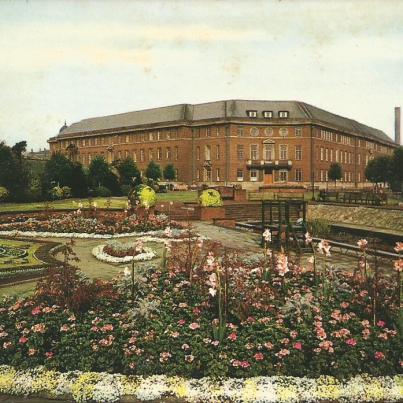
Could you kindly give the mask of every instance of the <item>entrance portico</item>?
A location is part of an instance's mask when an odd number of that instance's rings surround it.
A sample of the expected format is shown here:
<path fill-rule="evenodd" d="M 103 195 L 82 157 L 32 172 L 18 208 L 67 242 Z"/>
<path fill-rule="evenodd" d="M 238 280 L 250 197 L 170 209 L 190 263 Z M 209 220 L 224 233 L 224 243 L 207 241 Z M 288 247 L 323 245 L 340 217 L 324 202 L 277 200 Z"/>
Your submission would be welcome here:
<path fill-rule="evenodd" d="M 288 160 L 284 161 L 274 160 L 275 161 L 269 160 L 247 160 L 247 167 L 249 170 L 254 169 L 252 170 L 263 171 L 263 181 L 264 185 L 268 185 L 273 184 L 274 180 L 274 171 L 279 170 L 291 170 L 292 166 L 292 161 Z"/>

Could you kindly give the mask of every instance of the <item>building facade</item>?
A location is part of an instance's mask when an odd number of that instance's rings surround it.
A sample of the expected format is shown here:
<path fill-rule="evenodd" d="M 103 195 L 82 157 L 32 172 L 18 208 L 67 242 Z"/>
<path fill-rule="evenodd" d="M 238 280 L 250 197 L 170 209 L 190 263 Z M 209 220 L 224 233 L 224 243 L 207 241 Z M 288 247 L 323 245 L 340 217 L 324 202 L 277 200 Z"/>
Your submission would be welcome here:
<path fill-rule="evenodd" d="M 173 164 L 177 171 L 177 180 L 188 183 L 230 184 L 243 183 L 245 187 L 255 187 L 272 183 L 281 183 L 325 186 L 328 179 L 327 174 L 330 165 L 335 162 L 341 164 L 343 175 L 342 182 L 346 185 L 357 186 L 365 184 L 364 170 L 369 160 L 379 155 L 391 155 L 396 145 L 384 132 L 302 102 L 294 101 L 259 101 L 229 100 L 194 105 L 184 104 L 95 118 L 86 119 L 68 126 L 64 124 L 58 135 L 48 140 L 51 153 L 60 152 L 87 166 L 95 156 L 102 155 L 108 162 L 131 157 L 143 172 L 152 159 L 163 168 L 168 164 Z"/>

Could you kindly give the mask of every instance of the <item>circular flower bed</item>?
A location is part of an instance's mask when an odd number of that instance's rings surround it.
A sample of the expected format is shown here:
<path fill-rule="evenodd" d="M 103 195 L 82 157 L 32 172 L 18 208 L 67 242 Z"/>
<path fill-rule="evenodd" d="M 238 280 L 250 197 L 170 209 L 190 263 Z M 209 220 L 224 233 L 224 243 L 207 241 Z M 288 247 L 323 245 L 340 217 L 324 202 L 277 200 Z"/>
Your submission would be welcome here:
<path fill-rule="evenodd" d="M 94 256 L 99 260 L 110 263 L 124 263 L 132 261 L 147 261 L 152 259 L 156 256 L 156 252 L 152 249 L 148 247 L 145 247 L 142 241 L 139 241 L 135 243 L 132 242 L 124 243 L 117 241 L 111 241 L 106 244 L 96 246 L 92 251 L 93 256 Z"/>

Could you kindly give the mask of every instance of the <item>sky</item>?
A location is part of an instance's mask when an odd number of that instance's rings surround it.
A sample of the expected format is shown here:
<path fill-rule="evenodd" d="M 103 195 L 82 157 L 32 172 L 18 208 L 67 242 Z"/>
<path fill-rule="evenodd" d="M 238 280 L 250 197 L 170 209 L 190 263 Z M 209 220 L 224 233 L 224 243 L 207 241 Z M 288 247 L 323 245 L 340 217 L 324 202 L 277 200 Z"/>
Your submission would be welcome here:
<path fill-rule="evenodd" d="M 216 1 L 156 1 L 60 0 L 34 1 L 0 0 L 0 139 L 11 145 L 18 141 L 28 140 L 28 149 L 44 148 L 48 138 L 57 134 L 65 120 L 70 124 L 85 118 L 182 103 L 195 103 L 229 99 L 300 100 L 380 129 L 394 138 L 394 106 L 403 106 L 403 1 L 399 0 L 348 0 Z"/>

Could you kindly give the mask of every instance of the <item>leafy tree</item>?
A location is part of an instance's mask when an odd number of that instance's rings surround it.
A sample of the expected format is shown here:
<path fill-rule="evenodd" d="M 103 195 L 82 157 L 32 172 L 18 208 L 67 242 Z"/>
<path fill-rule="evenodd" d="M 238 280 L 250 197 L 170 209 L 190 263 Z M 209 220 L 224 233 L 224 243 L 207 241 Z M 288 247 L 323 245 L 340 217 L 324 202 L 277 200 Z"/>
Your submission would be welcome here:
<path fill-rule="evenodd" d="M 336 187 L 336 181 L 341 179 L 342 177 L 342 168 L 340 164 L 338 163 L 332 163 L 328 171 L 328 177 L 329 179 L 334 181 Z"/>
<path fill-rule="evenodd" d="M 131 157 L 129 157 L 119 162 L 115 165 L 119 175 L 119 181 L 121 185 L 130 185 L 134 184 L 136 186 L 141 184 L 141 175 L 139 170 L 137 166 Z M 134 182 L 132 181 L 135 177 Z"/>
<path fill-rule="evenodd" d="M 392 166 L 392 158 L 387 156 L 379 156 L 369 161 L 366 167 L 365 172 L 365 176 L 370 182 L 377 183 L 381 182 L 386 183 L 391 180 Z"/>
<path fill-rule="evenodd" d="M 21 142 L 17 142 L 12 148 L 12 151 L 19 161 L 21 164 L 22 160 L 22 155 L 26 150 L 27 146 L 27 142 L 25 141 L 19 141 Z"/>
<path fill-rule="evenodd" d="M 48 194 L 56 186 L 62 187 L 65 186 L 70 187 L 72 191 L 72 195 L 76 197 L 81 197 L 87 195 L 87 180 L 81 163 L 70 161 L 67 157 L 60 153 L 56 153 L 46 162 L 42 180 L 42 190 Z"/>
<path fill-rule="evenodd" d="M 392 157 L 391 168 L 391 176 L 392 178 L 390 183 L 393 190 L 396 191 L 400 191 L 402 190 L 403 180 L 403 148 L 402 146 L 400 147 L 395 149 Z"/>
<path fill-rule="evenodd" d="M 163 171 L 163 175 L 166 180 L 175 180 L 176 178 L 176 172 L 173 164 L 169 164 L 167 165 L 166 165 Z"/>
<path fill-rule="evenodd" d="M 117 176 L 113 172 L 110 165 L 106 161 L 103 156 L 96 156 L 90 163 L 88 176 L 90 185 L 94 188 L 102 186 L 107 187 L 115 195 L 120 194 L 120 190 Z"/>
<path fill-rule="evenodd" d="M 29 183 L 28 174 L 25 168 L 25 165 L 20 162 L 12 149 L 3 142 L 0 142 L 0 186 L 4 187 L 9 191 L 11 200 L 23 200 Z"/>
<path fill-rule="evenodd" d="M 150 162 L 147 167 L 145 172 L 145 176 L 149 179 L 156 181 L 162 177 L 161 169 L 160 166 L 153 161 L 150 161 Z"/>

